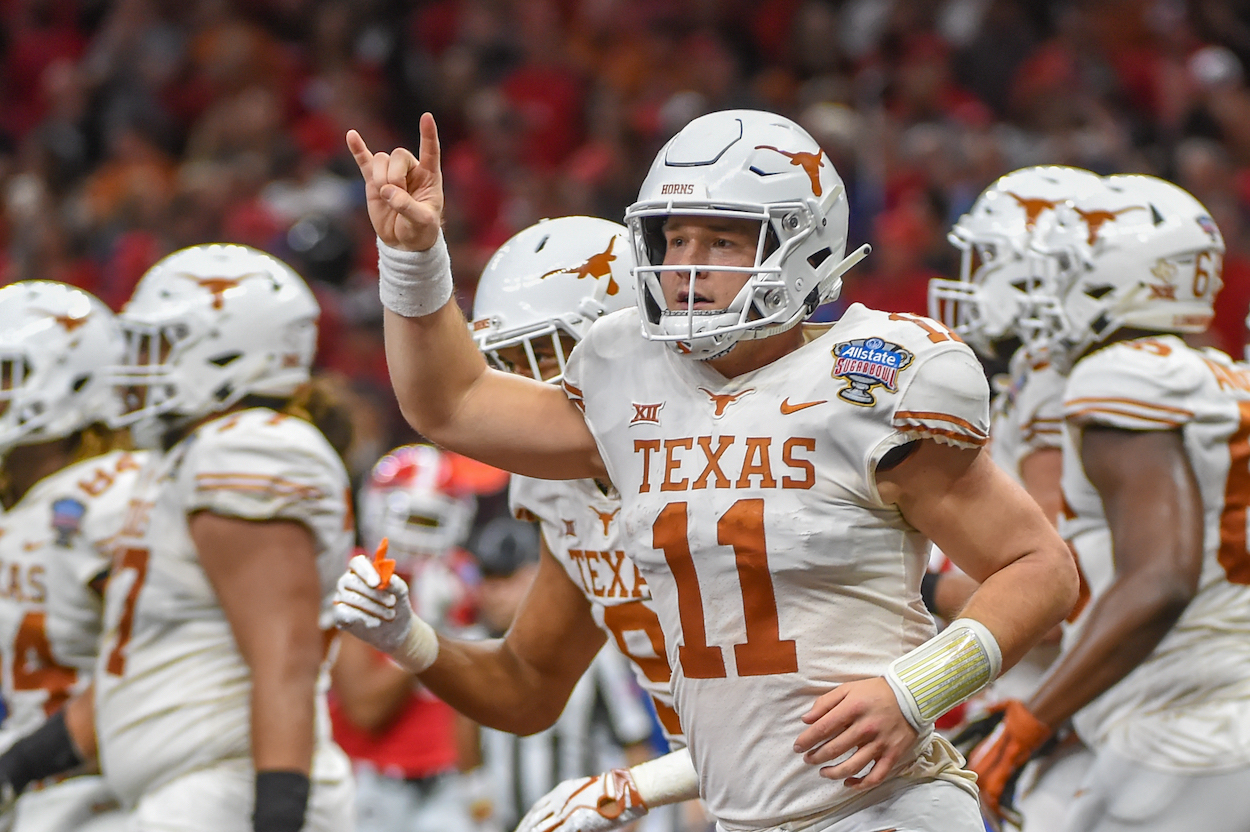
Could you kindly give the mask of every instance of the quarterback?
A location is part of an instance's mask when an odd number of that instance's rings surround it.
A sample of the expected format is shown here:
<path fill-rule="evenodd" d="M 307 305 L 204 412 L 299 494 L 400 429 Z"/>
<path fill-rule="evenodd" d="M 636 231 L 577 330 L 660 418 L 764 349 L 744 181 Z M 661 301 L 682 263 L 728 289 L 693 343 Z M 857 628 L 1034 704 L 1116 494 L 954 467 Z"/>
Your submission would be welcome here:
<path fill-rule="evenodd" d="M 757 111 L 724 111 L 692 121 L 662 149 L 626 218 L 635 255 L 638 306 L 600 318 L 569 356 L 561 389 L 487 368 L 450 297 L 450 269 L 439 230 L 442 196 L 434 119 L 423 115 L 420 160 L 405 150 L 373 154 L 354 131 L 348 139 L 366 180 L 370 216 L 379 235 L 388 355 L 400 404 L 415 427 L 440 444 L 528 476 L 609 480 L 619 492 L 627 552 L 649 587 L 662 626 L 675 702 L 705 802 L 725 830 L 760 829 L 787 823 L 837 831 L 904 824 L 934 829 L 977 829 L 975 788 L 957 753 L 931 730 L 936 716 L 979 690 L 1066 614 L 1076 597 L 1071 558 L 1037 506 L 982 453 L 988 427 L 988 390 L 976 359 L 949 331 L 926 318 L 852 307 L 826 334 L 808 341 L 798 325 L 820 303 L 836 295 L 843 275 L 866 251 L 844 257 L 847 209 L 841 181 L 809 135 L 788 119 Z M 982 584 L 961 617 L 938 637 L 918 593 L 931 539 Z M 414 666 L 437 660 L 438 642 L 409 615 L 397 650 Z M 362 581 L 356 593 L 384 609 L 395 597 Z"/>

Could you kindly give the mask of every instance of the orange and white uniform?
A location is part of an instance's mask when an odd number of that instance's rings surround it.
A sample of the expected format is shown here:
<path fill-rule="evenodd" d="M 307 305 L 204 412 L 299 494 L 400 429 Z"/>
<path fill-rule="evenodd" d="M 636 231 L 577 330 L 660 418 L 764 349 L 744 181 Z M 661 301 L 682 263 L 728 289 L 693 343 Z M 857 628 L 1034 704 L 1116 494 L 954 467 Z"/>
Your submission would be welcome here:
<path fill-rule="evenodd" d="M 1061 448 L 1063 419 L 1062 406 L 1063 392 L 1066 379 L 1048 362 L 1031 362 L 1021 349 L 1010 359 L 1007 385 L 994 400 L 991 409 L 991 458 L 1017 481 L 1021 480 L 1020 463 L 1034 451 Z"/>
<path fill-rule="evenodd" d="M 621 501 L 614 489 L 606 494 L 593 479 L 553 481 L 513 475 L 509 491 L 509 502 L 514 515 L 523 520 L 537 520 L 549 549 L 571 579 L 585 593 L 597 625 L 612 638 L 617 648 L 629 659 L 637 681 L 651 697 L 665 737 L 674 750 L 685 745 L 670 688 L 671 669 L 664 645 L 664 635 L 651 593 L 642 574 L 626 554 L 622 530 Z"/>
<path fill-rule="evenodd" d="M 1250 766 L 1250 552 L 1247 548 L 1247 510 L 1250 498 L 1250 372 L 1220 352 L 1195 350 L 1173 335 L 1117 343 L 1094 352 L 1076 363 L 1066 387 L 1063 489 L 1068 509 L 1060 530 L 1074 544 L 1094 598 L 1107 587 L 1113 573 L 1112 543 L 1100 496 L 1084 474 L 1078 451 L 1081 427 L 1092 424 L 1133 431 L 1178 430 L 1201 492 L 1205 517 L 1204 552 L 1198 592 L 1167 635 L 1136 669 L 1077 714 L 1073 720 L 1083 740 L 1096 749 L 1106 748 L 1151 770 L 1188 774 L 1220 772 Z"/>
<path fill-rule="evenodd" d="M 251 767 L 250 724 L 251 673 L 232 636 L 230 625 L 199 559 L 188 529 L 189 515 L 200 510 L 247 520 L 291 520 L 305 525 L 313 536 L 322 591 L 322 627 L 332 627 L 330 602 L 341 567 L 352 551 L 353 537 L 348 476 L 337 454 L 315 426 L 264 408 L 236 412 L 206 423 L 166 453 L 153 458 L 140 475 L 118 543 L 105 603 L 105 636 L 96 669 L 96 723 L 102 768 L 108 781 L 127 806 L 135 806 L 140 825 L 171 811 L 181 818 L 203 817 L 206 829 L 214 823 L 214 812 L 250 805 L 254 773 Z M 352 800 L 349 761 L 331 739 L 324 697 L 329 675 L 323 667 L 306 830 L 349 828 Z"/>
<path fill-rule="evenodd" d="M 111 560 L 111 546 L 145 454 L 117 451 L 94 457 L 63 468 L 36 483 L 10 511 L 0 516 L 0 685 L 8 712 L 0 731 L 0 749 L 36 729 L 70 697 L 90 682 L 101 628 L 102 604 L 99 594 Z M 14 830 L 73 830 L 113 803 L 103 779 L 89 774 L 24 794 L 17 806 Z"/>
<path fill-rule="evenodd" d="M 792 749 L 813 700 L 842 682 L 884 675 L 890 662 L 934 636 L 935 625 L 919 596 L 930 543 L 876 493 L 875 468 L 886 451 L 926 437 L 968 448 L 982 447 L 988 438 L 988 387 L 972 352 L 939 324 L 920 316 L 887 314 L 854 305 L 826 332 L 760 370 L 729 379 L 659 343 L 640 338 L 638 312 L 630 308 L 598 320 L 573 353 L 564 380 L 567 393 L 582 409 L 622 501 L 622 540 L 649 587 L 664 631 L 676 705 L 709 810 L 731 832 L 832 815 L 874 799 L 821 776 Z M 956 752 L 932 732 L 918 741 L 917 756 L 881 789 L 894 789 L 902 781 L 944 780 L 975 792 Z"/>

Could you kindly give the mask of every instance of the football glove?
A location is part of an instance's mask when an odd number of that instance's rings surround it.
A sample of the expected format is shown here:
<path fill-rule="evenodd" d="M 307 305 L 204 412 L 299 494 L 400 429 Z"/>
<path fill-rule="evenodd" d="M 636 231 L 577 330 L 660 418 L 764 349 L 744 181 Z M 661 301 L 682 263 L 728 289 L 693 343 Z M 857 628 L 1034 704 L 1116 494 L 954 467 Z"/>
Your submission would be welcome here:
<path fill-rule="evenodd" d="M 437 659 L 438 643 L 434 630 L 413 612 L 406 583 L 397 575 L 391 575 L 385 587 L 372 559 L 358 554 L 350 560 L 348 570 L 338 579 L 333 607 L 336 626 L 348 632 L 389 655 L 411 673 L 421 673 Z"/>
<path fill-rule="evenodd" d="M 968 756 L 968 768 L 977 774 L 982 809 L 995 829 L 1005 820 L 1020 828 L 1023 820 L 1015 806 L 1015 788 L 1024 766 L 1046 743 L 1053 731 L 1041 722 L 1019 700 L 1008 700 L 994 706 L 989 714 L 975 721 L 955 738 L 955 744 L 975 745 Z M 980 733 L 979 741 L 973 739 Z"/>
<path fill-rule="evenodd" d="M 546 795 L 538 800 L 522 819 L 515 832 L 603 832 L 621 827 L 645 815 L 648 811 L 630 771 L 625 769 L 614 769 L 592 777 L 574 778 L 560 783 Z"/>

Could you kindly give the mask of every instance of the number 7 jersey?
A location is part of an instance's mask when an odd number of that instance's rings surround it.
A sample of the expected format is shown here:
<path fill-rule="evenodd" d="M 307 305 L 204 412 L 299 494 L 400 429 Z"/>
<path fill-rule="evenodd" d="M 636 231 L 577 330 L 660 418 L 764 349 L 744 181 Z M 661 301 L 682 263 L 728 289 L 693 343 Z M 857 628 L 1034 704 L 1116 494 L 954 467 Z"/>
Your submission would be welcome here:
<path fill-rule="evenodd" d="M 728 830 L 757 828 L 829 812 L 863 795 L 821 776 L 792 749 L 815 698 L 843 682 L 884 675 L 889 662 L 933 636 L 936 629 L 918 594 L 930 544 L 875 489 L 875 467 L 888 450 L 921 437 L 975 449 L 985 444 L 988 428 L 988 388 L 981 368 L 968 348 L 933 321 L 913 315 L 892 315 L 853 305 L 829 331 L 757 371 L 731 379 L 640 336 L 637 311 L 625 310 L 598 320 L 572 354 L 565 378 L 566 392 L 582 409 L 622 501 L 623 538 L 651 591 L 665 635 L 675 701 L 709 809 Z M 917 758 L 899 776 L 920 779 L 942 777 L 968 786 L 955 752 L 933 734 L 920 740 Z"/>

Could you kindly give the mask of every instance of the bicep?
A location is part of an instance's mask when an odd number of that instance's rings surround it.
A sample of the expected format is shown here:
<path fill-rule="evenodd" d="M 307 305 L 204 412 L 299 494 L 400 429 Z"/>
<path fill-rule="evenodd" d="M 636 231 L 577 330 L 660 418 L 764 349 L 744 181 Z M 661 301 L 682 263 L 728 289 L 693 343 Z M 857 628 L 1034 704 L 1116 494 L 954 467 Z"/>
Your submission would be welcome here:
<path fill-rule="evenodd" d="M 923 439 L 918 450 L 892 470 L 878 473 L 878 488 L 883 500 L 895 503 L 906 520 L 941 549 L 963 571 L 979 583 L 1011 561 L 1036 548 L 1040 539 L 1050 542 L 1053 548 L 1064 549 L 1061 541 L 1033 499 L 1004 472 L 993 463 L 986 451 L 964 449 Z"/>
<path fill-rule="evenodd" d="M 222 607 L 244 659 L 254 670 L 269 659 L 281 659 L 283 663 L 297 656 L 285 654 L 291 649 L 315 647 L 318 651 L 321 637 L 318 623 L 321 591 L 312 532 L 301 523 L 287 520 L 252 521 L 201 511 L 189 517 L 189 529 L 200 561 Z"/>
<path fill-rule="evenodd" d="M 453 425 L 435 439 L 440 445 L 503 469 L 533 477 L 556 479 L 592 478 L 607 479 L 597 446 L 580 410 L 559 387 L 488 368 L 464 398 Z"/>
<path fill-rule="evenodd" d="M 1100 495 L 1113 543 L 1116 573 L 1146 568 L 1159 568 L 1179 577 L 1192 587 L 1196 585 L 1200 573 L 1203 544 L 1203 501 L 1180 431 L 1134 431 L 1087 425 L 1081 435 L 1081 459 L 1087 478 Z"/>

